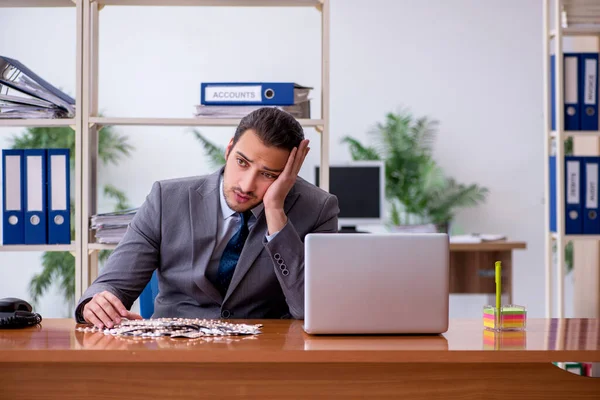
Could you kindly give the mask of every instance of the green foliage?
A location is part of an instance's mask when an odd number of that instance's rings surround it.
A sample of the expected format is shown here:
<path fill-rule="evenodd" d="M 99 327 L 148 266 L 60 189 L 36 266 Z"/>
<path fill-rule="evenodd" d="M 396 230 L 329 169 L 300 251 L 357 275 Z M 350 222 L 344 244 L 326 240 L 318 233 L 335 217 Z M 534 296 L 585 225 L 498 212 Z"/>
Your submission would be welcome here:
<path fill-rule="evenodd" d="M 373 142 L 373 146 L 365 146 L 356 139 L 349 136 L 342 137 L 341 143 L 348 145 L 353 160 L 383 160 L 386 168 L 386 196 L 391 205 L 391 224 L 398 225 L 402 224 L 401 216 L 403 212 L 420 217 L 440 226 L 448 224 L 454 217 L 459 208 L 475 206 L 485 201 L 489 190 L 476 184 L 466 185 L 458 183 L 455 179 L 446 176 L 440 166 L 433 160 L 432 152 L 439 122 L 425 117 L 415 119 L 411 113 L 405 110 L 395 113 L 388 113 L 384 123 L 377 123 L 375 128 L 369 132 Z"/>
<path fill-rule="evenodd" d="M 75 292 L 75 260 L 72 254 L 68 252 L 45 252 L 42 257 L 42 272 L 34 276 L 30 282 L 29 289 L 32 302 L 36 303 L 45 292 L 50 288 L 53 283 L 57 282 L 66 301 L 72 304 Z M 23 133 L 12 138 L 11 148 L 70 148 L 70 157 L 71 170 L 74 174 L 75 158 L 75 135 L 73 130 L 68 127 L 34 127 L 26 129 Z M 127 141 L 127 137 L 119 135 L 109 127 L 105 127 L 99 132 L 98 141 L 98 156 L 100 161 L 104 163 L 111 163 L 117 165 L 122 158 L 129 156 L 133 148 Z M 107 185 L 104 189 L 105 196 L 113 198 L 117 201 L 117 211 L 128 208 L 127 199 L 124 193 L 111 185 Z M 71 239 L 75 236 L 74 228 L 75 220 L 75 206 L 71 198 Z M 104 251 L 99 254 L 99 259 L 105 259 L 110 251 Z M 73 192 L 75 187 L 72 181 L 71 187 Z"/>
<path fill-rule="evenodd" d="M 209 163 L 214 167 L 220 167 L 224 165 L 226 161 L 225 158 L 225 148 L 220 147 L 216 145 L 211 142 L 206 138 L 197 130 L 193 128 L 192 132 L 195 138 L 200 141 L 204 149 L 205 153 L 209 160 Z"/>
<path fill-rule="evenodd" d="M 567 272 L 570 272 L 573 268 L 573 253 L 574 255 L 573 242 L 569 241 L 565 247 L 565 263 Z"/>

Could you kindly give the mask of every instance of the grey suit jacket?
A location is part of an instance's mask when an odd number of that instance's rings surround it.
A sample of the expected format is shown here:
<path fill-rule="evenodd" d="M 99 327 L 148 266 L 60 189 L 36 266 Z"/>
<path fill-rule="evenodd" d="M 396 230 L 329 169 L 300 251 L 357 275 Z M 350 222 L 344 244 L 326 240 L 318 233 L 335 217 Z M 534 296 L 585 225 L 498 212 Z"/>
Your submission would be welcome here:
<path fill-rule="evenodd" d="M 337 232 L 339 210 L 337 198 L 299 177 L 285 200 L 284 209 L 288 218 L 287 224 L 270 242 L 266 242 L 267 224 L 263 210 L 250 232 L 242 252 L 227 293 L 223 297 L 206 276 L 206 270 L 216 244 L 217 224 L 219 205 L 219 170 L 211 175 L 156 182 L 128 228 L 126 233 L 98 277 L 82 296 L 76 309 L 76 320 L 84 323 L 81 314 L 84 305 L 97 293 L 107 290 L 115 294 L 128 310 L 149 281 L 154 270 L 158 269 L 159 293 L 155 301 L 154 317 L 218 318 L 292 318 L 300 319 L 304 318 L 304 236 L 312 232 Z"/>

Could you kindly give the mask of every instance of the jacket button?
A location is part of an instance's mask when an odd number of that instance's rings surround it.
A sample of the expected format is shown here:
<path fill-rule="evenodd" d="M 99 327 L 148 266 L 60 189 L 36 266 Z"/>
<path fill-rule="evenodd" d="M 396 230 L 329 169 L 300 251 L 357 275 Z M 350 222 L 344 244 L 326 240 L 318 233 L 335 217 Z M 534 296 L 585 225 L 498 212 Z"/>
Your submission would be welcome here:
<path fill-rule="evenodd" d="M 279 253 L 275 253 L 274 256 L 275 260 L 277 260 L 281 259 L 281 255 Z"/>
<path fill-rule="evenodd" d="M 228 310 L 223 310 L 221 314 L 222 318 L 229 318 L 231 316 L 231 312 Z"/>
<path fill-rule="evenodd" d="M 287 276 L 289 275 L 289 270 L 287 269 L 283 269 L 282 271 L 282 275 Z"/>

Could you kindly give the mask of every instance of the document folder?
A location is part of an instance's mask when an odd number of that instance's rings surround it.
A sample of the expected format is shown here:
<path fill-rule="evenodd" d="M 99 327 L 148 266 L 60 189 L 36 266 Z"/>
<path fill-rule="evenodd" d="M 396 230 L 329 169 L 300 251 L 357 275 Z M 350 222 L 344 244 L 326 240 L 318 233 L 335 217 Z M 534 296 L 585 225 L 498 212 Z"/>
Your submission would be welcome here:
<path fill-rule="evenodd" d="M 276 105 L 283 106 L 296 104 L 307 100 L 309 92 L 312 88 L 299 85 L 295 83 L 277 82 L 217 82 L 213 83 L 201 83 L 201 105 Z"/>
<path fill-rule="evenodd" d="M 47 244 L 47 214 L 46 197 L 47 193 L 46 186 L 47 178 L 46 173 L 47 169 L 45 149 L 26 149 L 24 152 L 24 166 L 25 176 L 24 189 L 25 211 L 25 244 Z"/>
<path fill-rule="evenodd" d="M 48 215 L 48 244 L 70 244 L 71 239 L 70 224 L 70 153 L 69 149 L 47 149 L 47 163 L 48 183 L 47 187 Z"/>
<path fill-rule="evenodd" d="M 564 53 L 563 64 L 564 69 L 563 92 L 564 101 L 561 110 L 564 120 L 564 130 L 580 130 L 580 108 L 578 91 L 580 70 L 579 65 L 580 57 L 578 53 Z M 556 101 L 555 80 L 556 76 L 555 55 L 552 55 L 550 68 L 551 82 L 551 115 L 552 113 L 551 129 L 556 131 Z"/>
<path fill-rule="evenodd" d="M 582 157 L 569 156 L 565 158 L 565 234 L 581 234 L 583 229 L 583 208 L 582 204 L 583 200 L 582 191 Z"/>
<path fill-rule="evenodd" d="M 565 214 L 564 218 L 565 228 L 565 234 L 581 234 L 583 231 L 583 202 L 582 188 L 583 184 L 582 179 L 582 157 L 569 156 L 565 156 L 564 160 L 565 164 L 564 170 L 565 176 L 565 184 L 563 188 L 565 200 Z M 557 190 L 556 157 L 551 155 L 549 162 L 549 194 L 550 230 L 557 233 Z"/>
<path fill-rule="evenodd" d="M 598 102 L 598 53 L 581 53 L 580 93 L 581 97 L 580 103 L 582 108 L 580 123 L 580 129 L 586 131 L 598 131 L 599 127 Z"/>
<path fill-rule="evenodd" d="M 600 157 L 593 157 L 583 157 L 584 164 L 583 173 L 583 180 L 584 184 L 583 188 L 584 198 L 583 233 L 586 234 L 600 234 L 600 220 L 598 198 L 599 193 L 598 189 L 598 185 Z"/>
<path fill-rule="evenodd" d="M 556 156 L 550 156 L 549 159 L 549 214 L 549 224 L 551 232 L 557 232 L 557 179 L 556 160 Z"/>
<path fill-rule="evenodd" d="M 2 216 L 3 228 L 3 244 L 10 245 L 24 244 L 24 212 L 23 189 L 23 150 L 2 150 L 2 190 L 3 212 Z"/>

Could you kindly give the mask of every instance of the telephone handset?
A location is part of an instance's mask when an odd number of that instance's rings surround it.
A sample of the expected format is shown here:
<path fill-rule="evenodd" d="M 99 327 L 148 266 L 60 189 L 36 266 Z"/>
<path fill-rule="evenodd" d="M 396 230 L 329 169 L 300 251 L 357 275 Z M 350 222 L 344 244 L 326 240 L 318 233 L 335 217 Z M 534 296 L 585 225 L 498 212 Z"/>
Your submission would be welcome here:
<path fill-rule="evenodd" d="M 16 298 L 2 298 L 0 301 L 0 329 L 13 328 L 22 328 L 39 324 L 43 320 L 40 314 L 32 312 L 32 308 L 30 304 L 23 300 Z"/>

